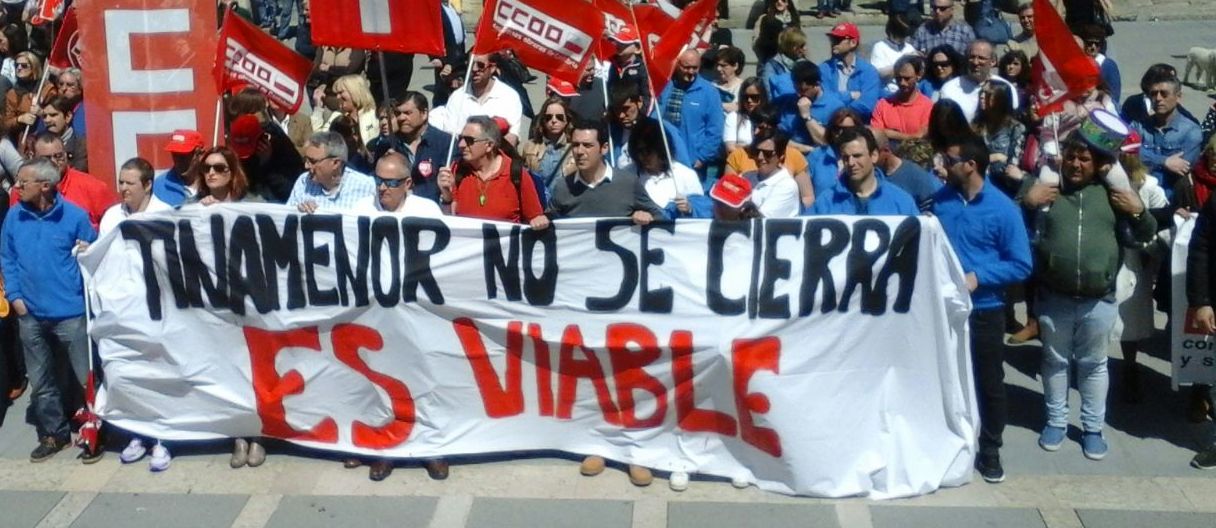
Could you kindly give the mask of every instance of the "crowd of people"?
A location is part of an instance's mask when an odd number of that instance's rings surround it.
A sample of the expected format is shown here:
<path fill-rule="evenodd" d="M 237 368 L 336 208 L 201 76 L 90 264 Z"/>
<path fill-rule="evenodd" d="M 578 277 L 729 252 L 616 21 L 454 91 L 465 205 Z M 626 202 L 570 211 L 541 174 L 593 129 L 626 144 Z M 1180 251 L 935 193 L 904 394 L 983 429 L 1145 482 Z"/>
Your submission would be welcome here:
<path fill-rule="evenodd" d="M 1168 313 L 1169 272 L 1166 254 L 1175 218 L 1206 209 L 1195 230 L 1186 294 L 1202 329 L 1216 330 L 1212 307 L 1216 205 L 1207 200 L 1216 184 L 1216 109 L 1201 122 L 1180 104 L 1182 86 L 1173 65 L 1155 64 L 1140 76 L 1139 93 L 1120 101 L 1120 68 L 1105 54 L 1112 29 L 1089 9 L 1066 12 L 1068 23 L 1101 72 L 1092 89 L 1067 101 L 1061 111 L 1043 116 L 1029 85 L 1030 62 L 1038 53 L 1032 4 L 1016 6 L 1021 32 L 998 44 L 980 37 L 952 0 L 929 0 L 928 14 L 894 1 L 883 35 L 868 46 L 855 24 L 841 21 L 819 38 L 807 35 L 791 0 L 757 2 L 754 77 L 730 31 L 714 31 L 709 49 L 685 49 L 662 93 L 651 93 L 637 29 L 627 25 L 608 36 L 616 47 L 609 61 L 591 61 L 578 84 L 550 80 L 544 100 L 533 106 L 524 87 L 533 76 L 509 51 L 469 56 L 460 15 L 444 1 L 446 56 L 427 58 L 436 75 L 433 94 L 409 90 L 414 56 L 311 45 L 307 0 L 291 25 L 292 1 L 255 0 L 252 12 L 224 2 L 314 61 L 310 104 L 294 115 L 283 112 L 252 87 L 227 93 L 224 144 L 210 146 L 196 130 L 176 130 L 166 147 L 173 165 L 157 175 L 149 161 L 135 157 L 121 165 L 116 194 L 89 173 L 85 144 L 86 89 L 80 69 L 55 70 L 40 84 L 48 37 L 5 3 L 0 74 L 5 103 L 0 133 L 0 187 L 10 195 L 0 238 L 0 259 L 6 303 L 0 369 L 8 372 L 7 398 L 15 399 L 28 389 L 38 442 L 30 461 L 45 461 L 72 443 L 72 411 L 80 407 L 89 361 L 78 253 L 132 214 L 246 201 L 285 204 L 305 213 L 452 215 L 525 224 L 539 231 L 566 217 L 627 217 L 637 224 L 688 218 L 734 220 L 822 215 L 935 215 L 962 263 L 974 307 L 969 320 L 981 425 L 976 470 L 990 483 L 1005 479 L 1000 453 L 1007 413 L 1003 345 L 1040 339 L 1045 418 L 1038 445 L 1053 452 L 1067 439 L 1069 368 L 1077 369 L 1083 456 L 1098 461 L 1109 453 L 1105 438 L 1108 341 L 1119 338 L 1125 361 L 1121 397 L 1132 403 L 1141 398 L 1135 355 L 1153 330 L 1154 301 Z M 149 456 L 154 472 L 170 467 L 170 450 L 156 439 L 131 436 L 119 459 L 128 464 Z M 267 459 L 261 438 L 234 438 L 231 466 L 257 466 Z M 393 461 L 350 459 L 347 467 L 368 464 L 373 481 L 390 475 Z M 831 49 L 831 58 L 816 65 L 805 56 L 813 38 Z M 1194 392 L 1197 420 L 1206 420 L 1212 397 L 1202 387 Z M 629 478 L 640 487 L 653 479 L 649 468 L 629 466 Z M 447 462 L 437 458 L 424 463 L 433 479 L 447 478 Z M 1215 447 L 1195 455 L 1192 466 L 1216 468 Z M 603 472 L 605 460 L 591 455 L 581 463 L 585 476 Z M 835 16 L 842 3 L 820 0 L 816 17 Z M 82 450 L 82 462 L 95 463 L 105 453 L 96 443 Z M 685 489 L 690 475 L 678 472 L 670 477 L 672 489 Z M 1012 305 L 1025 301 L 1029 318 L 1018 322 Z"/>

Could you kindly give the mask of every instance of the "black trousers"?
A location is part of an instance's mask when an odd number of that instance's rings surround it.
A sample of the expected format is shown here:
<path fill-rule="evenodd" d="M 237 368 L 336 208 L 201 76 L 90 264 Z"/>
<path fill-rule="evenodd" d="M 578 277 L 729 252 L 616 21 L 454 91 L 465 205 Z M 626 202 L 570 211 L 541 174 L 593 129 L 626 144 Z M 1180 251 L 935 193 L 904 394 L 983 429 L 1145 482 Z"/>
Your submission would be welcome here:
<path fill-rule="evenodd" d="M 969 319 L 971 334 L 973 373 L 976 383 L 976 392 L 981 423 L 979 441 L 981 454 L 996 454 L 1002 445 L 1002 436 L 1008 417 L 1007 393 L 1004 381 L 1003 359 L 1004 345 L 1004 316 L 1003 309 L 998 307 L 993 309 L 972 311 Z"/>

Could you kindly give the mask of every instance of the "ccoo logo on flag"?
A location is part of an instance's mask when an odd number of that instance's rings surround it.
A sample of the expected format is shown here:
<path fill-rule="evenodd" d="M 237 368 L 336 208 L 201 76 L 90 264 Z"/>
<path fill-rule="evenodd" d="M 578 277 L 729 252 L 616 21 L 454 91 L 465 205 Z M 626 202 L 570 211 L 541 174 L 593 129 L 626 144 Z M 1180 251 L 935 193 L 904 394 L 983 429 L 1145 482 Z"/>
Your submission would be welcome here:
<path fill-rule="evenodd" d="M 517 0 L 500 0 L 494 13 L 493 24 L 500 33 L 513 33 L 516 38 L 533 43 L 548 52 L 555 53 L 572 66 L 577 67 L 593 41 L 593 37 L 535 8 Z"/>

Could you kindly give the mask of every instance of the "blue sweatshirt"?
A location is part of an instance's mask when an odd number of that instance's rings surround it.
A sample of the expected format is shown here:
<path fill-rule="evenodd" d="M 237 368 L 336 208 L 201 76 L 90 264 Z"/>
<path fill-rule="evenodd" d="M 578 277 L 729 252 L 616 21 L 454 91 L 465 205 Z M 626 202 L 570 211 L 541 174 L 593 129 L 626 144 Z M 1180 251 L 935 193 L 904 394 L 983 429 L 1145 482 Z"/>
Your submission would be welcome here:
<path fill-rule="evenodd" d="M 858 199 L 849 189 L 845 182 L 840 181 L 822 194 L 817 194 L 810 211 L 804 215 L 865 215 L 869 216 L 892 215 L 918 215 L 919 211 L 913 198 L 905 191 L 887 180 L 880 170 L 876 168 L 875 175 L 879 187 L 865 200 Z"/>
<path fill-rule="evenodd" d="M 964 271 L 976 275 L 978 286 L 971 294 L 974 310 L 1001 309 L 1004 303 L 1003 290 L 1008 286 L 1022 281 L 1029 277 L 1032 267 L 1030 247 L 1021 211 L 1009 198 L 986 179 L 982 190 L 969 203 L 956 186 L 948 185 L 940 189 L 934 196 L 933 212 L 939 219 Z"/>
<path fill-rule="evenodd" d="M 821 79 L 821 84 L 824 90 L 833 92 L 842 100 L 846 102 L 847 107 L 859 113 L 867 124 L 878 101 L 883 93 L 882 83 L 877 69 L 859 57 L 855 57 L 854 68 L 846 82 L 846 89 L 842 91 L 838 89 L 840 70 L 842 59 L 833 58 L 819 64 Z M 859 92 L 860 96 L 854 100 L 850 92 Z"/>
<path fill-rule="evenodd" d="M 680 117 L 677 129 L 690 150 L 692 161 L 708 166 L 722 160 L 722 143 L 725 115 L 722 109 L 720 92 L 710 83 L 698 75 L 686 89 L 678 108 L 669 108 L 675 86 L 673 81 L 668 83 L 660 96 L 659 115 L 665 119 L 665 123 L 672 123 L 667 114 L 669 109 Z"/>
<path fill-rule="evenodd" d="M 38 212 L 22 202 L 8 211 L 0 238 L 0 264 L 2 268 L 9 302 L 23 300 L 31 315 L 38 319 L 61 320 L 83 315 L 85 304 L 81 274 L 77 261 L 72 251 L 78 240 L 93 242 L 97 235 L 90 223 L 87 212 L 56 195 L 55 204 L 47 212 Z"/>

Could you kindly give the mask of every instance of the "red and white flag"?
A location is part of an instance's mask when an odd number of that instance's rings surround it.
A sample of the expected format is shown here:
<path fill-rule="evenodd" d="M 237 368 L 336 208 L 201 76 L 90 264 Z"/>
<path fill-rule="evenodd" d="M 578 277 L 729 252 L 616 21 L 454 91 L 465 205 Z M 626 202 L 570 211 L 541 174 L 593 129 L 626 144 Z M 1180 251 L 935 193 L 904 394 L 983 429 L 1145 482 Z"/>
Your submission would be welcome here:
<path fill-rule="evenodd" d="M 1071 98 L 1080 96 L 1097 86 L 1101 74 L 1096 61 L 1084 52 L 1058 13 L 1047 0 L 1034 0 L 1035 15 L 1035 30 L 1040 52 L 1032 61 L 1032 83 L 1035 99 L 1039 107 L 1038 114 L 1042 117 L 1061 110 L 1065 101 Z"/>
<path fill-rule="evenodd" d="M 670 78 L 680 54 L 687 48 L 703 48 L 704 37 L 717 15 L 717 0 L 697 0 L 685 8 L 678 18 L 666 28 L 652 46 L 646 44 L 651 40 L 647 35 L 647 29 L 639 27 L 644 45 L 643 49 L 647 54 L 647 72 L 654 95 L 659 95 Z M 638 21 L 639 26 L 643 25 L 640 17 Z"/>
<path fill-rule="evenodd" d="M 48 58 L 48 63 L 56 68 L 81 67 L 81 58 L 80 39 L 75 6 L 71 6 L 66 12 L 57 36 Z"/>
<path fill-rule="evenodd" d="M 663 33 L 675 23 L 676 19 L 655 4 L 635 4 L 633 8 L 633 16 L 636 21 L 639 37 L 642 43 L 642 50 L 645 59 L 649 61 L 653 54 L 653 49 L 657 44 Z"/>
<path fill-rule="evenodd" d="M 415 53 L 437 56 L 444 56 L 443 21 L 442 7 L 438 0 L 310 0 L 311 37 L 313 44 L 405 53 Z"/>
<path fill-rule="evenodd" d="M 473 54 L 485 54 L 504 49 L 511 49 L 523 64 L 554 77 L 577 85 L 587 64 L 598 45 L 604 29 L 604 16 L 598 9 L 588 9 L 587 2 L 555 0 L 487 0 L 477 32 Z"/>
<path fill-rule="evenodd" d="M 37 11 L 31 16 L 30 23 L 34 25 L 38 25 L 55 20 L 62 13 L 65 0 L 40 0 Z"/>
<path fill-rule="evenodd" d="M 265 94 L 269 102 L 289 113 L 296 112 L 306 96 L 306 83 L 312 68 L 311 62 L 232 11 L 227 10 L 218 41 L 214 73 L 220 93 L 236 86 L 252 86 Z"/>

